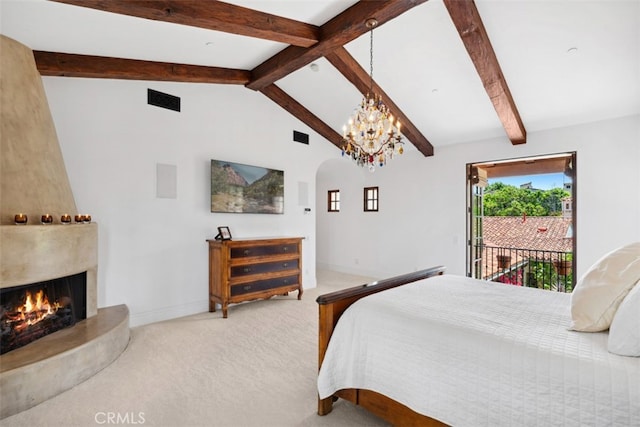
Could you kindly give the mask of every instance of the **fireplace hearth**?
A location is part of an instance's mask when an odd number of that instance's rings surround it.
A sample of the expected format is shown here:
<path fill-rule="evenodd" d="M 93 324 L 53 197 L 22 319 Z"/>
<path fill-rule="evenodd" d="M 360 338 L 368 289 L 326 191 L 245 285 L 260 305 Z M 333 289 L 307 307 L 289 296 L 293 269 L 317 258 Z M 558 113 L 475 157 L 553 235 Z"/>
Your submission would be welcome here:
<path fill-rule="evenodd" d="M 21 347 L 58 330 L 73 326 L 77 322 L 86 318 L 86 272 L 33 284 L 0 289 L 0 355 Z"/>

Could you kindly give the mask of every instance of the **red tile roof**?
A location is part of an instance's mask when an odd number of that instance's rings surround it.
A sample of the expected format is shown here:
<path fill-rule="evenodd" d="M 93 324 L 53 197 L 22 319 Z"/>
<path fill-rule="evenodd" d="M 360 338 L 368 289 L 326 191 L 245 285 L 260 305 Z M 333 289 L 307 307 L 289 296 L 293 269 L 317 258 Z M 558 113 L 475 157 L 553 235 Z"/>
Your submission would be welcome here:
<path fill-rule="evenodd" d="M 483 269 L 482 276 L 486 278 L 494 276 L 504 271 L 504 267 L 498 266 L 497 255 L 504 253 L 512 257 L 508 263 L 508 269 L 518 265 L 530 256 L 530 250 L 565 252 L 572 252 L 573 244 L 572 233 L 570 229 L 572 220 L 566 218 L 554 216 L 555 217 L 483 217 L 483 242 L 486 248 L 483 252 Z M 494 249 L 490 247 L 524 249 L 525 251 Z M 552 259 L 557 259 L 557 254 L 540 255 L 544 258 L 548 256 Z"/>
<path fill-rule="evenodd" d="M 570 230 L 572 219 L 555 216 L 551 217 L 483 217 L 483 239 L 486 246 L 529 249 L 568 252 L 572 252 L 573 240 Z"/>

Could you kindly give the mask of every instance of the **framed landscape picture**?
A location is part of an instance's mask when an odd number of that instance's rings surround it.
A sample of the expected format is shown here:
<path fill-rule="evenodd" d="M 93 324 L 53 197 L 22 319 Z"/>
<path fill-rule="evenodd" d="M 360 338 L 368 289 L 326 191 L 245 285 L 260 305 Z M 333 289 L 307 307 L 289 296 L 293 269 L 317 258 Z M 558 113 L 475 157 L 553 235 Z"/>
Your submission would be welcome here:
<path fill-rule="evenodd" d="M 226 161 L 211 159 L 211 212 L 218 213 L 251 213 L 284 214 L 284 171 Z"/>

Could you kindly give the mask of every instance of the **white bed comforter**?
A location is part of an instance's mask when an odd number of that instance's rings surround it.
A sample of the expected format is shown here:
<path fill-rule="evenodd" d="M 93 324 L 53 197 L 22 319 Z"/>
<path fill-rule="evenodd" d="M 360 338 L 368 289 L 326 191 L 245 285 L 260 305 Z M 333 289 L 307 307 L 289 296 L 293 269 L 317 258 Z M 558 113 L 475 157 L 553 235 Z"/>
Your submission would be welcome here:
<path fill-rule="evenodd" d="M 319 396 L 325 398 L 342 388 L 360 388 L 379 392 L 419 412 L 453 426 L 552 426 L 640 426 L 640 358 L 618 356 L 607 352 L 608 332 L 584 333 L 566 330 L 570 324 L 570 295 L 482 281 L 459 276 L 445 275 L 423 280 L 363 298 L 351 306 L 341 317 L 332 336 L 318 379 Z"/>

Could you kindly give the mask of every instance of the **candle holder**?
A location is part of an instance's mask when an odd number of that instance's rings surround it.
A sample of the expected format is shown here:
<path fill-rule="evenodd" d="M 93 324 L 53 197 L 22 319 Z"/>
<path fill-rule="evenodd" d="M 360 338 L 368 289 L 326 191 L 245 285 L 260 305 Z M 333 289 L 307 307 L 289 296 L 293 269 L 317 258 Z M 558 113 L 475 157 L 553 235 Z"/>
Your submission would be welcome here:
<path fill-rule="evenodd" d="M 44 224 L 52 224 L 53 222 L 53 217 L 49 214 L 45 214 L 41 216 L 41 223 Z"/>
<path fill-rule="evenodd" d="M 14 216 L 15 224 L 20 225 L 26 225 L 28 221 L 28 219 L 27 215 L 22 213 L 19 213 Z"/>
<path fill-rule="evenodd" d="M 71 216 L 67 214 L 63 214 L 61 217 L 61 223 L 64 224 L 70 224 L 71 222 Z"/>
<path fill-rule="evenodd" d="M 83 216 L 83 222 L 86 223 L 90 223 L 91 221 L 91 215 L 86 214 L 84 215 Z"/>
<path fill-rule="evenodd" d="M 83 215 L 77 214 L 79 215 L 75 215 L 74 219 L 76 223 L 80 223 L 83 222 Z"/>

